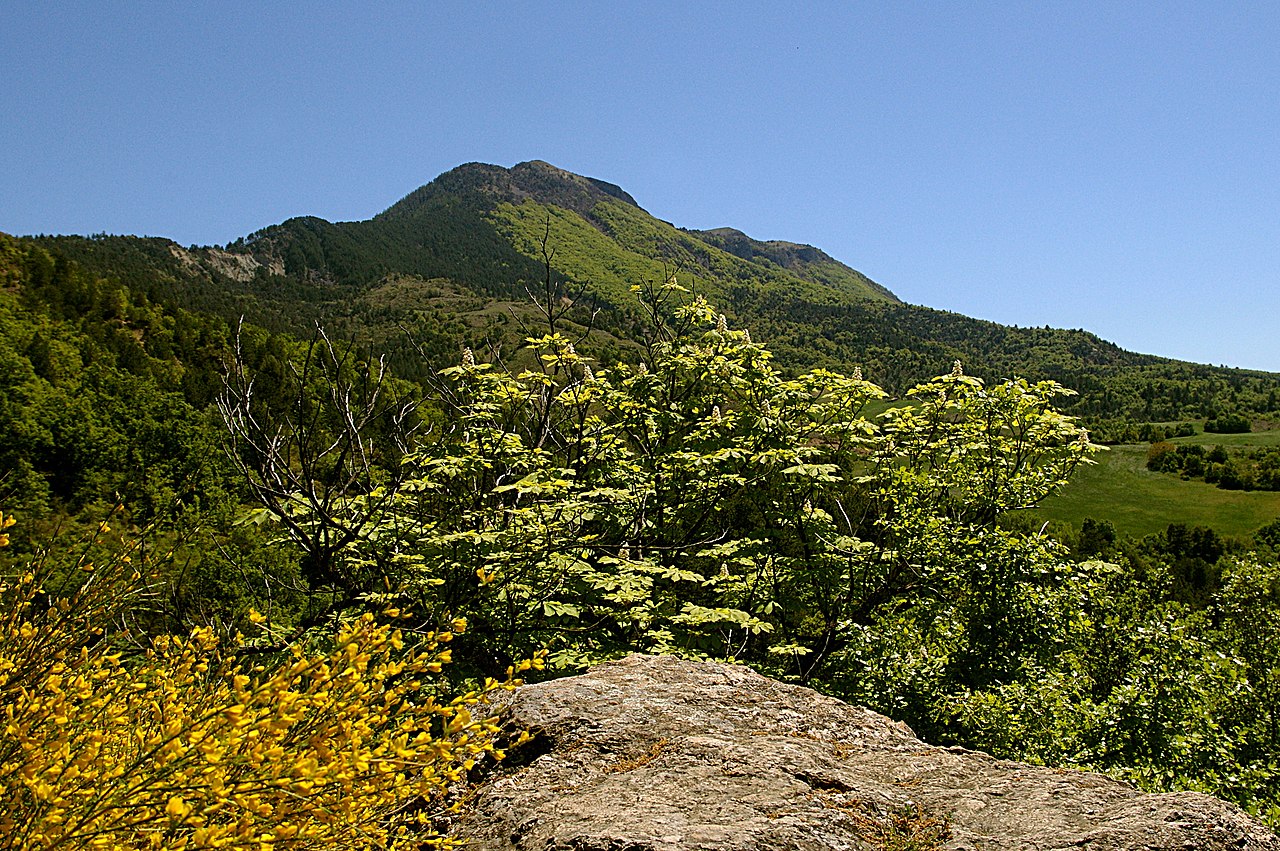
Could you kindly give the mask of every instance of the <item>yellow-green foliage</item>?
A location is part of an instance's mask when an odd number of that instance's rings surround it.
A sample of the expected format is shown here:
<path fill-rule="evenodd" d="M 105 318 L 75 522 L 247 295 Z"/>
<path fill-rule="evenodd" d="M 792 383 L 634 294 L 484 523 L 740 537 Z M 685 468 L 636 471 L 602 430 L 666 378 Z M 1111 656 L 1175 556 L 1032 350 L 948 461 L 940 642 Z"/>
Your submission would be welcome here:
<path fill-rule="evenodd" d="M 514 684 L 488 681 L 482 689 L 444 703 L 429 695 L 427 678 L 449 661 L 449 631 L 411 637 L 367 614 L 342 626 L 328 652 L 310 653 L 293 646 L 276 665 L 254 664 L 239 642 L 225 647 L 208 629 L 153 641 L 139 659 L 129 660 L 107 642 L 104 628 L 129 592 L 127 555 L 106 566 L 81 565 L 86 581 L 66 598 L 45 599 L 36 570 L 0 585 L 0 848 L 182 849 L 363 848 L 455 844 L 437 829 L 452 806 L 448 792 L 483 755 L 498 757 L 495 720 L 484 711 L 487 696 Z M 0 533 L 13 522 L 0 516 Z"/>
<path fill-rule="evenodd" d="M 541 259 L 542 240 L 550 227 L 549 247 L 555 251 L 554 266 L 577 281 L 586 281 L 591 285 L 593 294 L 616 306 L 632 305 L 635 300 L 630 288 L 636 281 L 660 281 L 670 276 L 670 269 L 661 261 L 625 246 L 619 246 L 575 212 L 527 200 L 520 205 L 502 204 L 494 212 L 495 223 L 512 241 L 517 250 L 531 258 Z M 694 284 L 702 283 L 705 289 L 708 283 L 695 279 Z"/>
<path fill-rule="evenodd" d="M 781 269 L 753 264 L 657 220 L 628 204 L 608 200 L 597 204 L 591 213 L 605 230 L 599 229 L 576 212 L 526 199 L 521 205 L 500 204 L 493 213 L 494 222 L 511 240 L 516 249 L 530 258 L 541 260 L 545 238 L 548 250 L 554 250 L 553 266 L 576 280 L 589 283 L 593 294 L 618 307 L 635 304 L 631 287 L 638 281 L 656 282 L 668 279 L 676 267 L 693 290 L 717 299 L 727 299 L 729 285 L 748 285 L 762 293 L 783 292 L 791 296 L 803 295 L 821 304 L 840 300 L 841 294 Z"/>

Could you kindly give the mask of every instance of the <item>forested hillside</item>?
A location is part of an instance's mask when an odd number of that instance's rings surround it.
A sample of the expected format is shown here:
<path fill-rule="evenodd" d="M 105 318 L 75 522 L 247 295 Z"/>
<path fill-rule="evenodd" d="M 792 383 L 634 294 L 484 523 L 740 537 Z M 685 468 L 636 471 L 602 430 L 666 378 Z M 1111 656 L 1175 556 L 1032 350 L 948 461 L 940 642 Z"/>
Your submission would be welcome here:
<path fill-rule="evenodd" d="M 74 513 L 117 494 L 137 510 L 150 512 L 184 494 L 205 493 L 216 487 L 210 464 L 216 467 L 217 443 L 209 416 L 209 405 L 220 388 L 219 359 L 227 350 L 228 334 L 222 320 L 156 303 L 124 286 L 98 277 L 32 243 L 0 236 L 0 356 L 3 387 L 0 400 L 0 493 L 7 508 L 39 513 L 62 510 Z"/>
<path fill-rule="evenodd" d="M 549 274 L 558 292 L 583 296 L 565 318 L 599 331 L 586 344 L 608 361 L 622 356 L 640 335 L 638 305 L 630 287 L 674 276 L 721 307 L 729 317 L 770 340 L 782 368 L 794 371 L 820 366 L 846 370 L 858 366 L 891 392 L 900 392 L 960 359 L 975 376 L 1057 380 L 1081 392 L 1066 408 L 1095 420 L 1158 421 L 1211 418 L 1227 413 L 1280 418 L 1280 376 L 1200 365 L 1127 352 L 1084 331 L 1010 327 L 900 302 L 888 290 L 810 246 L 754 240 L 734 230 L 684 231 L 648 215 L 623 189 L 534 161 L 510 169 L 479 164 L 460 165 L 368 221 L 331 223 L 312 217 L 290 219 L 221 248 L 184 248 L 163 240 L 128 237 L 44 237 L 41 244 L 156 301 L 280 331 L 311 327 L 316 320 L 337 333 L 389 349 L 407 330 L 423 345 L 429 364 L 418 353 L 395 364 L 408 378 L 449 362 L 464 347 L 498 346 L 509 353 L 521 344 L 530 291 L 541 292 Z"/>

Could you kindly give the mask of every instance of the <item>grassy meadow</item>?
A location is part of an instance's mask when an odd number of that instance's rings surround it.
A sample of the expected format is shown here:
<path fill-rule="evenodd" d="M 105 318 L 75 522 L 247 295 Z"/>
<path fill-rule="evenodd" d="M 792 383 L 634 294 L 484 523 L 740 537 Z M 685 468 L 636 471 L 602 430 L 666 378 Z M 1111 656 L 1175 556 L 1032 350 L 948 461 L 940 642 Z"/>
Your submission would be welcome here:
<path fill-rule="evenodd" d="M 1170 522 L 1211 527 L 1223 535 L 1247 537 L 1263 525 L 1280 518 L 1280 492 L 1223 490 L 1199 480 L 1184 480 L 1172 474 L 1151 472 L 1145 468 L 1149 444 L 1115 445 L 1097 456 L 1098 464 L 1079 469 L 1066 489 L 1043 503 L 1038 513 L 1045 519 L 1077 525 L 1087 517 L 1110 520 L 1120 534 L 1140 536 L 1161 532 Z M 1243 434 L 1202 434 L 1170 441 L 1176 444 L 1189 443 L 1224 446 L 1230 449 L 1280 445 L 1280 430 Z"/>

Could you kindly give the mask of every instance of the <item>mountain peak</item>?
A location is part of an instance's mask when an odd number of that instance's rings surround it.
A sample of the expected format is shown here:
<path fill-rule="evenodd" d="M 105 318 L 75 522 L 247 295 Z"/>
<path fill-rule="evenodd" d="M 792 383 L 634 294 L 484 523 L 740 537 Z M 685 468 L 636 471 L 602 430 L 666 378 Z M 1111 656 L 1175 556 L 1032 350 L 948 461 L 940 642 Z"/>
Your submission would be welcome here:
<path fill-rule="evenodd" d="M 442 195 L 481 194 L 499 202 L 520 203 L 527 199 L 559 206 L 589 217 L 596 204 L 606 200 L 619 201 L 640 208 L 632 196 L 615 184 L 573 173 L 541 160 L 530 160 L 509 168 L 478 162 L 467 163 L 456 167 L 416 190 L 378 216 L 393 217 L 411 214 L 429 200 Z"/>
<path fill-rule="evenodd" d="M 537 200 L 556 202 L 553 197 L 538 197 L 542 194 L 580 196 L 581 200 L 591 199 L 594 204 L 605 197 L 622 201 L 632 206 L 640 207 L 634 198 L 619 186 L 601 180 L 572 173 L 540 160 L 533 160 L 516 165 L 511 172 L 514 181 Z"/>

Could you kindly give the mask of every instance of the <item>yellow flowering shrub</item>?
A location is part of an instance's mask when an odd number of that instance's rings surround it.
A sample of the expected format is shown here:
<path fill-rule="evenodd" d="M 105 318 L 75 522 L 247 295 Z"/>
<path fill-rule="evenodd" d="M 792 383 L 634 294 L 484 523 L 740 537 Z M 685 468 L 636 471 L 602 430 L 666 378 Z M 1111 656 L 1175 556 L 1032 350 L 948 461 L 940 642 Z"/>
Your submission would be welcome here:
<path fill-rule="evenodd" d="M 155 640 L 138 659 L 125 659 L 104 640 L 103 626 L 130 588 L 120 571 L 85 569 L 88 579 L 69 596 L 47 600 L 32 570 L 0 586 L 0 848 L 229 849 L 448 847 L 456 842 L 441 831 L 467 770 L 486 754 L 500 759 L 495 719 L 483 712 L 488 695 L 514 686 L 515 669 L 506 683 L 487 681 L 481 690 L 441 703 L 428 693 L 428 678 L 449 661 L 450 631 L 418 636 L 411 646 L 402 631 L 366 615 L 344 625 L 327 653 L 309 653 L 295 646 L 275 665 L 250 664 L 243 645 L 223 646 L 209 629 Z M 520 671 L 542 664 L 534 659 L 517 666 Z"/>

